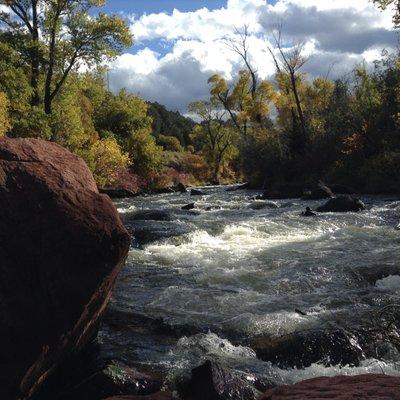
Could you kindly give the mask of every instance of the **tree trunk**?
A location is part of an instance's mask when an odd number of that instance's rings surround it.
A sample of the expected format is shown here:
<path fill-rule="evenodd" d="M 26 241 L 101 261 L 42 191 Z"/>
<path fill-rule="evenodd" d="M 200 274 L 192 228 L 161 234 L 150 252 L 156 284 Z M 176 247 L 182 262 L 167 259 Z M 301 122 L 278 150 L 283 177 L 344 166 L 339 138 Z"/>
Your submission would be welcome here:
<path fill-rule="evenodd" d="M 40 103 L 39 85 L 40 71 L 39 38 L 38 14 L 37 7 L 37 0 L 32 0 L 32 30 L 31 34 L 32 38 L 31 61 L 31 85 L 33 92 L 31 100 L 31 106 L 38 106 Z"/>
<path fill-rule="evenodd" d="M 298 115 L 300 120 L 302 136 L 302 144 L 301 152 L 304 153 L 304 149 L 306 140 L 307 140 L 306 125 L 305 120 L 298 93 L 297 88 L 296 82 L 296 78 L 294 73 L 290 73 L 291 82 L 296 104 Z"/>

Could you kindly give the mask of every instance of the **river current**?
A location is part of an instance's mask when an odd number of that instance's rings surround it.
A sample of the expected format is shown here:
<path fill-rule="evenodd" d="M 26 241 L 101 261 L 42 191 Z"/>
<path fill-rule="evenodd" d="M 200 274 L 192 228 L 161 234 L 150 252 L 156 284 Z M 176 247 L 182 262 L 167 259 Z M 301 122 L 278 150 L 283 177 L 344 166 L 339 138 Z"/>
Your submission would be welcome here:
<path fill-rule="evenodd" d="M 167 384 L 207 359 L 214 359 L 232 368 L 265 376 L 277 383 L 290 383 L 315 376 L 372 372 L 400 374 L 400 354 L 393 348 L 381 357 L 365 357 L 358 366 L 327 365 L 318 361 L 304 368 L 284 368 L 260 360 L 249 344 L 252 338 L 265 335 L 272 338 L 295 332 L 341 324 L 357 326 L 371 313 L 388 304 L 400 302 L 400 231 L 395 229 L 400 219 L 400 201 L 393 198 L 363 196 L 368 210 L 357 213 L 328 213 L 309 218 L 299 216 L 306 206 L 315 208 L 325 201 L 279 200 L 277 209 L 269 203 L 251 200 L 258 193 L 244 190 L 228 192 L 225 187 L 207 187 L 204 196 L 195 197 L 188 194 L 169 194 L 120 200 L 115 203 L 127 227 L 132 231 L 140 231 L 145 240 L 133 239 L 126 266 L 120 276 L 108 313 L 110 322 L 103 324 L 99 340 L 103 353 L 165 375 Z M 131 219 L 140 210 L 165 210 L 171 215 L 170 221 L 139 221 Z M 194 210 L 183 211 L 181 206 L 196 202 Z"/>

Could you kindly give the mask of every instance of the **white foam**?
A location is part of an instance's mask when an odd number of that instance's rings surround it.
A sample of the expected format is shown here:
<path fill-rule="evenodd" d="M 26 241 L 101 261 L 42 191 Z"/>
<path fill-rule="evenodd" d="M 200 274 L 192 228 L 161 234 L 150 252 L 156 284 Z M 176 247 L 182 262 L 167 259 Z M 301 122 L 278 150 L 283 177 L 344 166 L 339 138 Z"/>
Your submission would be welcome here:
<path fill-rule="evenodd" d="M 365 374 L 383 374 L 399 376 L 400 372 L 396 365 L 391 363 L 388 363 L 374 359 L 363 360 L 359 367 L 343 366 L 345 367 L 335 366 L 327 367 L 321 364 L 314 364 L 304 369 L 287 369 L 289 370 L 277 369 L 276 371 L 282 378 L 285 383 L 293 383 L 317 377 L 330 377 L 340 375 L 344 375 L 351 376 Z"/>

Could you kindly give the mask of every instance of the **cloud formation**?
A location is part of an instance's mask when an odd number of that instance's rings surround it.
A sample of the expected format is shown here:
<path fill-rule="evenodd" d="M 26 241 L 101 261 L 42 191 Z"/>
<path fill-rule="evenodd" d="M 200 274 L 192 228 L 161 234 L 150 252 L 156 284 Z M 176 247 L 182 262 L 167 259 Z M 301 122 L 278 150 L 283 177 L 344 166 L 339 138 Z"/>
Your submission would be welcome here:
<path fill-rule="evenodd" d="M 383 48 L 393 49 L 398 41 L 392 28 L 390 10 L 382 13 L 374 7 L 369 0 L 354 0 L 350 5 L 348 0 L 279 0 L 272 4 L 265 0 L 228 0 L 226 6 L 219 9 L 210 10 L 205 8 L 192 12 L 181 12 L 175 9 L 172 14 L 161 13 L 145 15 L 131 19 L 131 30 L 141 48 L 136 54 L 125 54 L 118 58 L 113 65 L 110 77 L 112 88 L 116 90 L 125 87 L 132 92 L 140 94 L 143 98 L 165 104 L 168 108 L 185 112 L 188 103 L 196 99 L 207 98 L 208 92 L 207 80 L 210 75 L 216 72 L 223 74 L 229 79 L 241 68 L 240 58 L 226 47 L 221 38 L 233 35 L 235 28 L 248 24 L 250 32 L 251 61 L 257 68 L 259 75 L 263 78 L 271 77 L 274 72 L 274 65 L 266 49 L 271 32 L 278 24 L 282 26 L 282 32 L 289 41 L 305 41 L 312 57 L 304 69 L 312 76 L 324 75 L 330 70 L 333 77 L 338 76 L 352 69 L 355 64 L 365 60 L 370 63 Z M 155 43 L 164 48 L 158 52 Z"/>

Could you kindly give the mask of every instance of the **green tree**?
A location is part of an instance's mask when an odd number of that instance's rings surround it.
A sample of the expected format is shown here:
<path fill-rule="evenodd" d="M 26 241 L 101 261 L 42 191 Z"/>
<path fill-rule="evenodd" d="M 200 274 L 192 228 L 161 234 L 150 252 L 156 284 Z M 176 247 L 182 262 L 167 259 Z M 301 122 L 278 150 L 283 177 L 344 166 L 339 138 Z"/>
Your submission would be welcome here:
<path fill-rule="evenodd" d="M 30 67 L 30 82 L 32 89 L 31 106 L 38 106 L 43 98 L 43 106 L 46 114 L 51 114 L 53 102 L 65 83 L 71 71 L 83 65 L 94 66 L 119 54 L 123 48 L 132 45 L 132 40 L 128 26 L 120 17 L 100 13 L 94 16 L 90 13 L 93 7 L 99 7 L 105 5 L 105 0 L 0 0 L 0 4 L 8 6 L 8 12 L 1 12 L 0 17 L 4 28 L 20 39 L 27 50 L 27 62 Z M 43 96 L 41 96 L 41 72 L 44 76 L 44 83 Z"/>
<path fill-rule="evenodd" d="M 179 152 L 183 152 L 184 150 L 179 140 L 179 139 L 174 136 L 159 135 L 156 140 L 157 144 L 161 146 L 162 146 L 165 151 Z"/>
<path fill-rule="evenodd" d="M 122 149 L 129 154 L 132 164 L 133 171 L 143 176 L 152 175 L 161 169 L 161 159 L 162 147 L 156 145 L 155 139 L 152 135 L 152 119 L 148 115 L 148 104 L 138 97 L 128 93 L 126 90 L 122 90 L 116 95 L 108 92 L 99 106 L 97 106 L 94 112 L 94 124 L 101 137 L 115 137 Z"/>
<path fill-rule="evenodd" d="M 195 126 L 192 133 L 191 138 L 194 143 L 198 145 L 205 159 L 211 167 L 212 173 L 212 183 L 219 183 L 221 175 L 228 166 L 230 161 L 237 155 L 237 140 L 238 134 L 236 130 L 225 121 L 226 111 L 220 108 L 218 102 L 214 101 L 200 101 L 194 102 L 189 105 L 189 112 L 196 114 L 201 119 L 201 123 Z"/>

